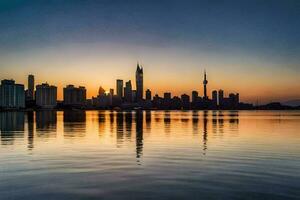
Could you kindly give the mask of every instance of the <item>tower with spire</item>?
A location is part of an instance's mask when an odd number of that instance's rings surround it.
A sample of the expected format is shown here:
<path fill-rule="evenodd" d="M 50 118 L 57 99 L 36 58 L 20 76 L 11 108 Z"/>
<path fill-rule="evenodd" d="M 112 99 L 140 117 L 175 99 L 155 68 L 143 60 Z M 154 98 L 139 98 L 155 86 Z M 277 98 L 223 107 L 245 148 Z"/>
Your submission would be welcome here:
<path fill-rule="evenodd" d="M 204 70 L 204 79 L 203 83 L 204 87 L 204 94 L 203 99 L 206 100 L 208 99 L 207 92 L 207 85 L 208 83 L 206 75 L 206 70 Z"/>
<path fill-rule="evenodd" d="M 143 100 L 143 70 L 142 66 L 139 65 L 139 62 L 137 62 L 136 77 L 136 101 L 139 102 Z"/>

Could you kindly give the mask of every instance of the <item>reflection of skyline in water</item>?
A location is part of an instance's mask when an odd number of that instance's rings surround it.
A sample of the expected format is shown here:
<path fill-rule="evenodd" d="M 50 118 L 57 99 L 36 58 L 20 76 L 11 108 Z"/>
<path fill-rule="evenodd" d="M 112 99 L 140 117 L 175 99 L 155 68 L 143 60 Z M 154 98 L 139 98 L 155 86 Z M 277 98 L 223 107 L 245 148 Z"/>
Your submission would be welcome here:
<path fill-rule="evenodd" d="M 97 111 L 98 135 L 102 138 L 106 133 L 106 127 L 109 127 L 109 133 L 116 137 L 116 143 L 117 147 L 123 147 L 124 144 L 133 142 L 132 137 L 135 137 L 136 157 L 138 159 L 142 158 L 145 140 L 144 135 L 144 131 L 150 134 L 153 126 L 163 124 L 164 133 L 168 135 L 172 133 L 180 124 L 182 130 L 188 130 L 191 128 L 193 135 L 200 137 L 202 134 L 202 147 L 204 156 L 208 148 L 208 139 L 210 132 L 216 136 L 221 137 L 224 132 L 224 123 L 229 124 L 229 130 L 238 131 L 239 116 L 237 111 L 227 112 L 225 114 L 221 111 L 215 111 L 211 112 L 207 111 L 178 112 L 164 111 L 159 112 L 147 111 L 128 111 L 124 112 L 104 111 Z M 25 113 L 21 112 L 1 112 L 1 138 L 2 144 L 13 144 L 14 137 L 24 136 L 24 126 L 25 122 L 24 118 L 26 117 L 27 129 L 27 146 L 29 150 L 34 149 L 34 137 L 47 138 L 55 138 L 57 131 L 57 120 L 58 112 L 54 111 L 46 110 L 45 111 L 29 112 Z M 63 137 L 67 139 L 72 138 L 75 140 L 86 136 L 87 119 L 87 115 L 86 111 L 70 111 L 63 111 Z M 151 121 L 153 115 L 155 120 Z M 198 131 L 202 129 L 202 133 Z M 134 130 L 135 135 L 132 134 Z"/>
<path fill-rule="evenodd" d="M 32 111 L 28 111 L 27 114 L 28 136 L 28 144 L 27 146 L 29 150 L 32 150 L 34 147 L 34 112 Z"/>
<path fill-rule="evenodd" d="M 291 195 L 292 189 L 299 183 L 298 168 L 300 138 L 298 132 L 300 128 L 300 112 L 283 114 L 279 112 L 272 115 L 268 113 L 225 111 L 193 111 L 189 112 L 173 111 L 128 111 L 124 112 L 110 111 L 87 111 L 47 112 L 41 113 L 32 112 L 16 113 L 1 113 L 0 152 L 0 165 L 2 181 L 2 198 L 11 196 L 11 191 L 15 194 L 15 188 L 41 188 L 43 194 L 59 191 L 68 198 L 69 192 L 81 190 L 85 195 L 87 191 L 98 191 L 91 196 L 78 196 L 78 192 L 75 197 L 102 197 L 98 188 L 110 188 L 107 190 L 114 197 L 116 193 L 115 188 L 120 188 L 119 193 L 128 192 L 130 200 L 133 186 L 141 191 L 149 191 L 146 196 L 151 195 L 162 182 L 168 184 L 154 195 L 159 196 L 166 188 L 170 188 L 174 198 L 182 195 L 181 191 L 196 192 L 200 195 L 205 194 L 207 188 L 218 193 L 222 184 L 221 194 L 213 197 L 223 197 L 224 187 L 227 194 L 231 194 L 233 186 L 236 192 L 245 192 L 245 188 L 250 191 L 259 189 L 257 198 L 261 197 L 267 186 L 267 191 L 278 191 L 275 195 L 281 195 L 284 191 L 287 196 L 268 196 L 283 199 L 290 199 L 287 197 L 297 197 L 298 190 Z M 40 183 L 49 181 L 49 176 L 54 184 L 41 187 Z M 237 197 L 235 192 L 227 198 L 229 199 Z M 7 183 L 12 190 L 5 192 Z M 14 197 L 18 199 L 23 197 L 23 193 Z M 31 191 L 25 199 L 31 198 Z M 188 198 L 194 198 L 192 193 Z M 110 190 L 112 184 L 116 186 Z"/>
<path fill-rule="evenodd" d="M 1 139 L 1 144 L 6 145 L 12 145 L 14 142 L 15 137 L 23 137 L 24 135 L 24 113 L 22 112 L 0 112 L 0 119 Z"/>
<path fill-rule="evenodd" d="M 56 111 L 48 110 L 42 110 L 44 111 L 39 111 L 35 112 L 36 116 L 36 128 L 37 134 L 41 137 L 55 137 L 56 133 L 57 125 L 57 113 Z"/>
<path fill-rule="evenodd" d="M 64 132 L 64 137 L 67 138 L 84 137 L 86 133 L 86 111 L 78 110 L 74 111 L 72 110 L 68 110 L 63 112 Z"/>

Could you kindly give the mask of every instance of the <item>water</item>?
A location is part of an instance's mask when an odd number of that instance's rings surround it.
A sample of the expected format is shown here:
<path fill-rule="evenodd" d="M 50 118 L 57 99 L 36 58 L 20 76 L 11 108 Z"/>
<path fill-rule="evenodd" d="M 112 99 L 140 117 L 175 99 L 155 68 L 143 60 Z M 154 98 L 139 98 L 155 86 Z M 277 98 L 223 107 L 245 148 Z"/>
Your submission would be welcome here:
<path fill-rule="evenodd" d="M 130 199 L 300 199 L 300 111 L 191 111 L 187 112 L 179 111 L 123 112 L 97 111 L 67 111 L 63 112 L 47 111 L 25 113 L 17 112 L 0 113 L 1 119 L 0 164 L 0 200 L 14 199 Z"/>

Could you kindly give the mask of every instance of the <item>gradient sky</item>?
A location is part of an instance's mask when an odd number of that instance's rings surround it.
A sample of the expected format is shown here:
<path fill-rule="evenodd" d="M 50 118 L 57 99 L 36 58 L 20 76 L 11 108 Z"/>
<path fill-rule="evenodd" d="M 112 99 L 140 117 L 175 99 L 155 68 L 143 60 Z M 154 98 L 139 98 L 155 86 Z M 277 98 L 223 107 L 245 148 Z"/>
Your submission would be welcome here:
<path fill-rule="evenodd" d="M 230 92 L 239 92 L 242 100 L 249 102 L 285 101 L 291 99 L 300 99 L 300 1 L 283 0 L 277 1 L 248 0 L 230 1 L 174 1 L 155 0 L 147 1 L 104 0 L 94 1 L 67 1 L 59 0 L 55 1 L 3 0 L 0 3 L 0 79 L 13 78 L 19 83 L 26 83 L 27 76 L 30 72 L 36 76 L 36 83 L 47 82 L 58 86 L 59 99 L 62 99 L 62 87 L 68 84 L 82 85 L 87 87 L 89 97 L 96 94 L 100 85 L 106 89 L 115 88 L 115 80 L 119 78 L 134 81 L 134 76 L 137 60 L 144 66 L 144 86 L 161 95 L 165 91 L 170 91 L 174 96 L 183 93 L 191 94 L 191 90 L 197 90 L 203 95 L 202 83 L 204 67 L 207 71 L 209 95 L 213 89 L 224 89 L 226 94 Z"/>

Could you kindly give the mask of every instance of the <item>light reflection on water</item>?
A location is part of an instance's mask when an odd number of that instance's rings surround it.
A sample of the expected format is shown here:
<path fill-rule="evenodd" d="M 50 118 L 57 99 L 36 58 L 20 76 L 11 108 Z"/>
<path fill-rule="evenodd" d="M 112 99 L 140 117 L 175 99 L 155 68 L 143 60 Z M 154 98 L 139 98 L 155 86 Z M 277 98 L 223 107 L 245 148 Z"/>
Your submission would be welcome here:
<path fill-rule="evenodd" d="M 40 111 L 36 112 L 0 112 L 1 141 L 0 146 L 0 199 L 97 199 L 101 198 L 118 199 L 139 199 L 143 198 L 154 199 L 264 199 L 297 199 L 300 195 L 300 111 L 148 111 L 126 112 L 98 111 Z"/>

